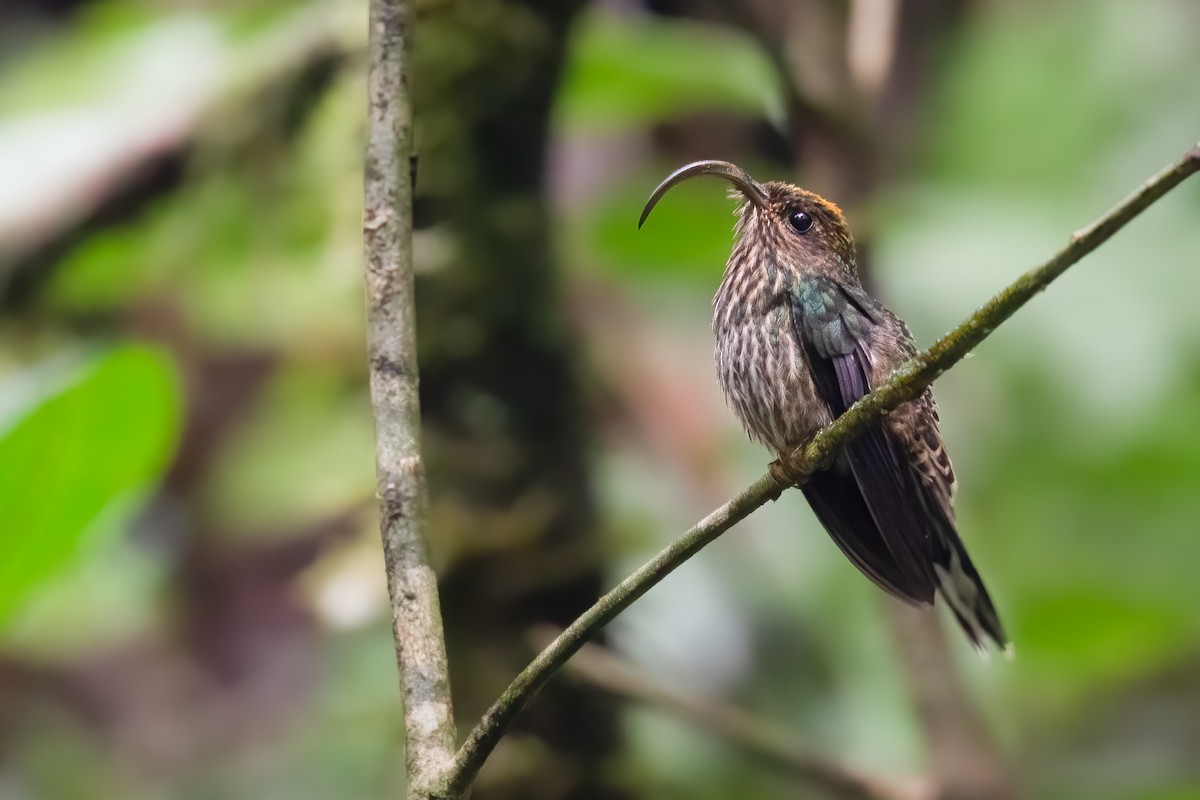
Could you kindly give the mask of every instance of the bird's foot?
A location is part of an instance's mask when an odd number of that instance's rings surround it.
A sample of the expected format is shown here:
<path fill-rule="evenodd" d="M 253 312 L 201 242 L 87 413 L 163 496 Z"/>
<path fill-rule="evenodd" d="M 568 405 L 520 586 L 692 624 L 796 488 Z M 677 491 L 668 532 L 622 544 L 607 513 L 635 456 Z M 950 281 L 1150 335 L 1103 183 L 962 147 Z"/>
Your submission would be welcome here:
<path fill-rule="evenodd" d="M 786 488 L 803 485 L 808 479 L 811 472 L 798 466 L 803 459 L 804 447 L 801 446 L 773 461 L 768 466 L 768 472 L 775 481 L 780 484 L 780 489 L 772 499 L 777 501 Z"/>

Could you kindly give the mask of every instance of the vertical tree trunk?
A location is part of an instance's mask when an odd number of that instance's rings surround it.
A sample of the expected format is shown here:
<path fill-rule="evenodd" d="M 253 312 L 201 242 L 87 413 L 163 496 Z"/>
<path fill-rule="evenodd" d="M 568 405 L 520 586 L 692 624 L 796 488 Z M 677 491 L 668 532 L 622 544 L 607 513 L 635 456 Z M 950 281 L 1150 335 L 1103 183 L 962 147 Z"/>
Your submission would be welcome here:
<path fill-rule="evenodd" d="M 563 63 L 567 28 L 583 3 L 578 0 L 476 0 L 469 4 L 419 5 L 416 75 L 418 138 L 418 223 L 428 227 L 419 235 L 457 248 L 418 284 L 421 402 L 430 475 L 433 549 L 443 566 L 442 588 L 456 710 L 465 721 L 480 714 L 532 655 L 526 631 L 537 622 L 565 626 L 600 594 L 602 574 L 576 370 L 578 351 L 564 318 L 551 249 L 552 216 L 542 186 L 551 104 Z M 472 796 L 476 798 L 597 798 L 618 796 L 604 786 L 600 771 L 616 743 L 615 708 L 594 693 L 555 682 L 540 696 L 483 772 Z"/>

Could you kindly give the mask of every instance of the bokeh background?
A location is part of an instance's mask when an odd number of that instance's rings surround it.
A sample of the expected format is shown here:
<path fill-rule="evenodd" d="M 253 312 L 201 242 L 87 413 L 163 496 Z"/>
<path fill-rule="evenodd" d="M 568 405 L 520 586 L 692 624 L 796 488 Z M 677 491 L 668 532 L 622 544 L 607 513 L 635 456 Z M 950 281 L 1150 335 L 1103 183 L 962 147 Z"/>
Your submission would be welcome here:
<path fill-rule="evenodd" d="M 0 790 L 2 798 L 383 798 L 403 793 L 402 728 L 374 511 L 372 425 L 365 381 L 360 236 L 366 21 L 363 1 L 5 0 L 0 15 Z M 640 233 L 634 225 L 649 189 L 673 167 L 699 157 L 732 159 L 762 179 L 794 179 L 842 204 L 859 238 L 867 281 L 926 344 L 1199 138 L 1200 6 L 1190 0 L 744 0 L 471 0 L 418 0 L 415 42 L 419 328 L 433 555 L 442 580 L 457 711 L 468 725 L 531 655 L 530 629 L 567 622 L 597 594 L 763 470 L 768 459 L 726 411 L 710 367 L 709 303 L 731 242 L 732 207 L 720 182 L 693 181 L 674 190 Z M 956 635 L 942 653 L 1010 775 L 1029 798 L 1183 800 L 1200 796 L 1200 185 L 1184 185 L 1052 287 L 937 384 L 946 437 L 960 476 L 960 525 L 1017 644 L 1017 660 L 982 663 Z M 843 560 L 793 491 L 726 535 L 618 619 L 606 643 L 656 681 L 750 710 L 818 752 L 883 777 L 924 775 L 932 746 L 902 665 L 906 639 L 877 592 Z M 697 727 L 564 674 L 542 695 L 482 773 L 477 798 L 761 798 L 824 796 Z"/>

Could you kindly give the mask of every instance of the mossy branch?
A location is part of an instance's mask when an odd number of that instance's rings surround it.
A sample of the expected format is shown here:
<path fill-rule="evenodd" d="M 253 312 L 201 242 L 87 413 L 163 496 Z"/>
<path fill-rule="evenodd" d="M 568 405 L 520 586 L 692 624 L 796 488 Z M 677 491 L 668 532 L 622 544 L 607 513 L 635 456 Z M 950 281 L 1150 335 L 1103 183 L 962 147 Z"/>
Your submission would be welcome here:
<path fill-rule="evenodd" d="M 1200 143 L 1176 162 L 1153 177 L 1109 213 L 1072 235 L 1067 245 L 1046 262 L 1025 273 L 983 305 L 965 321 L 894 372 L 890 380 L 867 395 L 790 456 L 790 469 L 799 474 L 807 474 L 826 465 L 846 442 L 884 414 L 920 394 L 942 374 L 971 351 L 1022 306 L 1069 268 L 1112 236 L 1126 224 L 1200 168 Z M 455 756 L 445 784 L 452 794 L 464 792 L 513 720 L 546 681 L 603 626 L 694 554 L 787 487 L 768 473 L 697 524 L 602 597 L 568 627 L 519 674 L 477 724 Z"/>

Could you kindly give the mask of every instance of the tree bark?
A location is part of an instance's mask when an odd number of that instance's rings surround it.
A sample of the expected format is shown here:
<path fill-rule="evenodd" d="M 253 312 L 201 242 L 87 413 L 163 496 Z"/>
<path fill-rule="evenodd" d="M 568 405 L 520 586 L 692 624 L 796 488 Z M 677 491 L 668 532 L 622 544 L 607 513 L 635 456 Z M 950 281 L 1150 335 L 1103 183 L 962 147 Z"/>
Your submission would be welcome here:
<path fill-rule="evenodd" d="M 602 563 L 586 448 L 584 412 L 576 372 L 580 354 L 565 319 L 550 238 L 553 217 L 543 190 L 550 110 L 565 55 L 567 27 L 584 4 L 579 0 L 476 0 L 468 4 L 426 4 L 417 36 L 418 222 L 429 226 L 421 235 L 454 248 L 441 265 L 418 281 L 423 413 L 429 457 L 435 558 L 442 564 L 442 586 L 456 706 L 465 719 L 477 718 L 529 659 L 526 631 L 535 624 L 567 625 L 602 592 Z M 495 759 L 472 792 L 474 798 L 607 798 L 621 795 L 604 784 L 605 757 L 617 748 L 616 708 L 594 693 L 566 683 L 551 686 L 503 746 L 514 757 Z"/>

